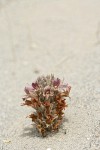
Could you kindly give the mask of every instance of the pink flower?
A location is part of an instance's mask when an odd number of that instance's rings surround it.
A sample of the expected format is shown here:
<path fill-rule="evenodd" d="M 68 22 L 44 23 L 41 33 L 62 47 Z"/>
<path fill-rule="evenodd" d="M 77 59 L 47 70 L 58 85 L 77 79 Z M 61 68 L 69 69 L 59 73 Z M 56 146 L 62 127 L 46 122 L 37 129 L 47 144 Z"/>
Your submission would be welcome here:
<path fill-rule="evenodd" d="M 53 86 L 57 86 L 57 88 L 60 84 L 60 79 L 58 78 L 53 81 Z"/>
<path fill-rule="evenodd" d="M 26 94 L 28 94 L 35 89 L 32 88 L 34 87 L 28 86 L 27 88 L 26 86 L 24 90 Z"/>
<path fill-rule="evenodd" d="M 45 95 L 46 93 L 50 94 L 50 87 L 48 86 L 47 85 L 44 89 Z"/>
<path fill-rule="evenodd" d="M 32 82 L 32 87 L 35 89 L 39 87 L 37 83 L 37 82 L 33 83 Z"/>

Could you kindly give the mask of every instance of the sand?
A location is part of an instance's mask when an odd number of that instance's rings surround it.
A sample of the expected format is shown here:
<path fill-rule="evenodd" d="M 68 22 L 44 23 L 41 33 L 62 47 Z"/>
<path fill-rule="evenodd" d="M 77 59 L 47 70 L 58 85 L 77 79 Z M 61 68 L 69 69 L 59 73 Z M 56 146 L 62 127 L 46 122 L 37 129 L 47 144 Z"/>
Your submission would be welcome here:
<path fill-rule="evenodd" d="M 25 0 L 0 0 L 0 150 L 100 150 L 100 0 Z M 32 124 L 31 120 L 25 117 L 31 113 L 32 109 L 20 106 L 24 92 L 24 88 L 26 84 L 30 84 L 40 75 L 45 75 L 52 73 L 59 77 L 64 78 L 72 87 L 70 95 L 72 100 L 66 99 L 69 106 L 65 111 L 65 118 L 63 124 L 58 133 L 49 135 L 45 138 L 40 137 Z"/>

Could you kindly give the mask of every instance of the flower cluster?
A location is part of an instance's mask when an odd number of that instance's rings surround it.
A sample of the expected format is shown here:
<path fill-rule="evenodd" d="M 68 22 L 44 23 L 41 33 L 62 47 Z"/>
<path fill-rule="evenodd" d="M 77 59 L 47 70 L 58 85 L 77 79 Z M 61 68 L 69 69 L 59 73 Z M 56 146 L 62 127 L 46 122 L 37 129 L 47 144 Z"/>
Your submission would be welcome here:
<path fill-rule="evenodd" d="M 24 103 L 21 105 L 25 105 L 30 106 L 35 110 L 30 116 L 29 114 L 29 118 L 32 118 L 32 120 L 35 124 L 37 129 L 42 136 L 46 136 L 48 131 L 55 131 L 59 129 L 60 125 L 62 122 L 64 112 L 63 111 L 67 105 L 65 101 L 65 97 L 69 97 L 69 95 L 71 88 L 68 84 L 64 84 L 59 78 L 55 78 L 54 75 L 49 75 L 45 77 L 43 76 L 42 76 L 38 78 L 37 79 L 31 86 L 25 87 L 25 92 L 26 94 L 24 98 L 23 97 Z"/>

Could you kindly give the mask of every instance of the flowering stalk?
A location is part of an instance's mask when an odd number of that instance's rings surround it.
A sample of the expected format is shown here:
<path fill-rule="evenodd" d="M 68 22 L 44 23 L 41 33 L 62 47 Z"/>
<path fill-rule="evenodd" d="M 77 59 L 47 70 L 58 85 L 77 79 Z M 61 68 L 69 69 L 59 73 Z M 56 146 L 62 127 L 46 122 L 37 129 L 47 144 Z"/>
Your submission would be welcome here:
<path fill-rule="evenodd" d="M 67 105 L 65 101 L 65 97 L 69 97 L 69 95 L 71 88 L 72 87 L 67 84 L 63 84 L 61 80 L 59 78 L 55 78 L 54 75 L 49 75 L 45 77 L 43 76 L 42 76 L 38 78 L 37 79 L 30 87 L 25 87 L 25 92 L 26 94 L 24 98 L 23 97 L 24 103 L 21 105 L 25 105 L 30 106 L 36 111 L 30 115 L 29 116 L 35 124 L 37 129 L 42 136 L 46 136 L 48 131 L 54 131 L 58 130 L 62 122 L 63 117 L 64 113 L 63 111 Z"/>

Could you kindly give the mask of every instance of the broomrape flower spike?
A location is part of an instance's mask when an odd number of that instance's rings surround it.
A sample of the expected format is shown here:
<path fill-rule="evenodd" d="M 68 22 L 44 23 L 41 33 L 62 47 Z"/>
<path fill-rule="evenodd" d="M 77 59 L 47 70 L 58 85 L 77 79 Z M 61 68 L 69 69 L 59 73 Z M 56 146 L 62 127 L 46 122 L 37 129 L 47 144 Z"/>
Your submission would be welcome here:
<path fill-rule="evenodd" d="M 24 103 L 21 105 L 26 105 L 32 107 L 35 111 L 31 115 L 27 116 L 32 119 L 32 122 L 34 122 L 38 131 L 43 137 L 47 135 L 48 132 L 51 132 L 58 131 L 59 128 L 62 122 L 62 121 L 64 114 L 63 110 L 68 106 L 65 101 L 66 100 L 65 97 L 69 97 L 69 95 L 71 88 L 72 87 L 67 84 L 64 84 L 59 78 L 55 78 L 53 74 L 45 76 L 38 77 L 36 81 L 30 86 L 26 87 L 25 88 L 24 90 L 26 94 L 23 98 Z"/>

